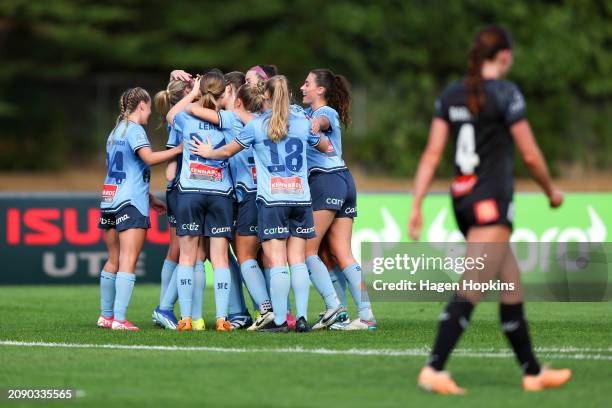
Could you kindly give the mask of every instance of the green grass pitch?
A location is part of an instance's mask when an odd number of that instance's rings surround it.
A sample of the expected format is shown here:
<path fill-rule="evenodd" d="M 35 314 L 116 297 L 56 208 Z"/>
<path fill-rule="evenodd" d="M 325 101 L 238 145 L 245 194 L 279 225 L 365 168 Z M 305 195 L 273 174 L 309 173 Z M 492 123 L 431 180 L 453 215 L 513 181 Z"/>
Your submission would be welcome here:
<path fill-rule="evenodd" d="M 435 334 L 436 320 L 443 307 L 443 303 L 375 303 L 374 310 L 380 326 L 377 332 L 328 332 L 273 334 L 243 332 L 217 333 L 212 330 L 214 303 L 212 290 L 207 289 L 205 296 L 205 314 L 208 330 L 204 332 L 171 332 L 154 327 L 149 319 L 158 298 L 158 285 L 137 284 L 127 318 L 142 328 L 140 332 L 114 332 L 95 327 L 98 310 L 98 286 L 0 287 L 0 375 L 1 403 L 6 404 L 6 390 L 12 388 L 68 388 L 80 390 L 78 398 L 64 402 L 12 401 L 9 406 L 47 406 L 154 407 L 189 406 L 210 407 L 240 406 L 257 407 L 434 407 L 519 406 L 524 407 L 607 406 L 612 395 L 612 303 L 531 303 L 526 307 L 534 342 L 542 362 L 573 369 L 574 377 L 564 388 L 532 394 L 521 391 L 519 370 L 500 331 L 495 303 L 484 303 L 477 308 L 470 325 L 448 367 L 459 384 L 468 389 L 468 396 L 448 397 L 428 394 L 416 388 L 415 381 Z M 121 350 L 86 346 L 73 348 L 9 345 L 7 341 L 129 346 Z M 130 349 L 131 345 L 150 346 L 217 347 L 227 350 L 180 350 Z M 321 299 L 312 291 L 309 313 L 312 321 L 322 307 Z M 303 352 L 319 348 L 317 353 Z"/>

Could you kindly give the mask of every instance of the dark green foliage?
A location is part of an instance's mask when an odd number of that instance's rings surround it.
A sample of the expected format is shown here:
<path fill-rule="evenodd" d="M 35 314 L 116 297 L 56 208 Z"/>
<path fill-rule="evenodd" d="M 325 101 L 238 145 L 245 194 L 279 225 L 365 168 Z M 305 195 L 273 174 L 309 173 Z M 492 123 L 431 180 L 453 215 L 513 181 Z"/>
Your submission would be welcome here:
<path fill-rule="evenodd" d="M 354 92 L 353 125 L 343 139 L 349 163 L 389 175 L 412 176 L 425 143 L 434 100 L 445 85 L 463 75 L 470 41 L 479 27 L 493 23 L 503 25 L 513 34 L 515 45 L 515 66 L 510 76 L 526 94 L 530 120 L 540 143 L 555 172 L 565 168 L 601 169 L 610 167 L 612 133 L 608 124 L 612 108 L 611 8 L 608 1 L 533 2 L 460 0 L 454 1 L 360 1 L 284 0 L 211 2 L 79 1 L 61 0 L 47 1 L 4 0 L 0 5 L 0 113 L 1 127 L 0 169 L 58 168 L 72 164 L 66 157 L 79 157 L 78 164 L 100 159 L 105 137 L 113 125 L 117 98 L 124 87 L 143 85 L 153 94 L 165 86 L 169 70 L 177 67 L 196 72 L 215 66 L 225 70 L 244 70 L 257 63 L 275 63 L 290 79 L 299 102 L 298 89 L 310 68 L 328 67 L 351 80 Z M 155 114 L 150 123 L 151 136 L 160 146 L 165 136 L 163 130 L 155 130 L 160 120 Z M 451 167 L 448 159 L 441 172 L 448 174 Z"/>

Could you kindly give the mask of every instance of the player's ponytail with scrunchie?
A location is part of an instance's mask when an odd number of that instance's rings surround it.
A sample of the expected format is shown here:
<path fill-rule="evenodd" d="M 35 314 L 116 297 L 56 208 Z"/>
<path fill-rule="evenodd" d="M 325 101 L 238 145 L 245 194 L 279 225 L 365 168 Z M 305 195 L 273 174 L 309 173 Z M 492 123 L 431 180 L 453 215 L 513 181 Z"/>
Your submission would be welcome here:
<path fill-rule="evenodd" d="M 267 133 L 270 140 L 276 143 L 285 138 L 288 132 L 288 123 L 290 103 L 290 94 L 287 80 L 285 76 L 278 75 L 269 79 L 265 84 L 265 90 L 269 94 L 271 109 L 271 116 L 269 120 Z"/>
<path fill-rule="evenodd" d="M 467 74 L 465 78 L 465 84 L 467 88 L 467 97 L 466 104 L 471 113 L 476 117 L 485 105 L 485 97 L 483 81 L 481 72 L 484 61 L 494 59 L 497 53 L 502 50 L 507 50 L 512 48 L 512 43 L 510 35 L 503 28 L 496 26 L 489 26 L 481 30 L 476 36 L 474 40 L 469 54 Z"/>
<path fill-rule="evenodd" d="M 318 85 L 326 89 L 324 96 L 328 106 L 337 111 L 341 122 L 345 127 L 349 126 L 351 121 L 350 112 L 351 99 L 350 90 L 350 85 L 348 81 L 344 76 L 334 74 L 330 69 L 315 69 L 309 72 L 315 76 L 317 86 Z"/>
<path fill-rule="evenodd" d="M 225 80 L 223 75 L 220 70 L 215 69 L 210 71 L 203 76 L 200 83 L 201 99 L 201 105 L 205 108 L 216 110 L 217 108 L 217 101 L 224 92 L 225 90 Z"/>
<path fill-rule="evenodd" d="M 241 101 L 246 111 L 253 113 L 261 112 L 263 109 L 265 101 L 264 94 L 264 83 L 251 84 L 247 83 L 239 87 L 238 89 L 236 97 Z"/>

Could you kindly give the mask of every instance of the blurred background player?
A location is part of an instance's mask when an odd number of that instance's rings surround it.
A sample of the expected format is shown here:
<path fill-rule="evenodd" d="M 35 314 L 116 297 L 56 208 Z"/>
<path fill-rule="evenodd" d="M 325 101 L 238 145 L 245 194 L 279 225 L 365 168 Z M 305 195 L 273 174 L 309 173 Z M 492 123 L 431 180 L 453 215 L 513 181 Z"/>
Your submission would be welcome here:
<path fill-rule="evenodd" d="M 149 214 L 149 205 L 161 213 L 165 212 L 166 205 L 149 194 L 150 171 L 149 166 L 157 165 L 173 158 L 182 152 L 180 146 L 161 152 L 152 152 L 143 124 L 146 125 L 151 112 L 151 100 L 149 95 L 144 89 L 136 87 L 126 90 L 120 97 L 120 114 L 114 129 L 109 135 L 106 146 L 107 173 L 103 187 L 99 228 L 104 230 L 104 240 L 108 250 L 108 259 L 103 268 L 100 281 L 101 314 L 98 320 L 98 326 L 115 330 L 139 330 L 125 318 L 135 281 L 135 268 L 145 239 L 146 231 L 150 227 Z"/>
<path fill-rule="evenodd" d="M 475 38 L 470 52 L 466 77 L 448 86 L 436 103 L 427 146 L 422 156 L 415 178 L 415 196 L 409 222 L 409 236 L 418 240 L 422 226 L 421 204 L 440 160 L 450 132 L 454 143 L 455 178 L 451 187 L 454 211 L 458 226 L 468 241 L 467 256 L 478 257 L 486 251 L 494 251 L 480 277 L 468 269 L 461 278 L 486 281 L 495 277 L 515 285 L 516 290 L 500 292 L 500 317 L 503 331 L 523 371 L 523 388 L 527 391 L 537 391 L 551 387 L 557 387 L 569 380 L 572 371 L 542 368 L 534 356 L 524 312 L 520 275 L 514 256 L 507 246 L 512 230 L 513 170 L 514 142 L 532 176 L 546 194 L 553 209 L 563 203 L 563 196 L 553 185 L 543 156 L 535 140 L 526 117 L 526 108 L 524 98 L 516 85 L 502 79 L 510 70 L 513 60 L 511 37 L 500 27 L 492 26 L 481 30 Z M 443 394 L 461 394 L 465 392 L 443 370 L 449 356 L 469 322 L 473 309 L 483 295 L 481 291 L 457 291 L 441 316 L 437 336 L 430 357 L 418 377 L 418 385 L 427 390 Z"/>
<path fill-rule="evenodd" d="M 248 123 L 238 138 L 228 145 L 215 150 L 210 142 L 198 146 L 204 157 L 221 160 L 230 157 L 246 147 L 253 146 L 258 178 L 257 191 L 258 219 L 258 235 L 263 247 L 270 272 L 270 288 L 271 300 L 274 311 L 274 319 L 259 330 L 271 332 L 285 332 L 289 329 L 286 320 L 287 300 L 290 283 L 294 293 L 296 304 L 296 332 L 310 331 L 307 321 L 307 310 L 310 281 L 305 263 L 305 240 L 314 236 L 310 194 L 307 180 L 306 143 L 315 146 L 324 152 L 328 147 L 328 141 L 310 133 L 310 124 L 301 111 L 291 110 L 289 89 L 285 76 L 275 76 L 265 83 L 266 112 Z M 291 279 L 287 270 L 287 263 L 291 270 Z"/>
<path fill-rule="evenodd" d="M 345 330 L 376 330 L 376 322 L 373 315 L 370 302 L 362 298 L 361 284 L 362 280 L 361 268 L 352 254 L 351 242 L 353 221 L 357 214 L 356 189 L 354 181 L 342 158 L 342 126 L 347 127 L 350 122 L 350 86 L 346 78 L 327 69 L 315 69 L 310 72 L 301 88 L 304 103 L 309 105 L 305 113 L 313 119 L 313 132 L 323 131 L 329 141 L 328 151 L 322 153 L 312 147 L 307 150 L 309 181 L 312 197 L 315 226 L 317 237 L 307 240 L 306 261 L 313 283 L 325 301 L 327 309 L 313 328 L 317 329 L 331 326 L 338 320 L 345 323 L 333 327 Z M 350 289 L 359 312 L 359 318 L 348 323 L 346 311 L 340 302 L 326 266 L 319 256 L 322 240 L 327 236 L 328 247 L 350 285 Z"/>

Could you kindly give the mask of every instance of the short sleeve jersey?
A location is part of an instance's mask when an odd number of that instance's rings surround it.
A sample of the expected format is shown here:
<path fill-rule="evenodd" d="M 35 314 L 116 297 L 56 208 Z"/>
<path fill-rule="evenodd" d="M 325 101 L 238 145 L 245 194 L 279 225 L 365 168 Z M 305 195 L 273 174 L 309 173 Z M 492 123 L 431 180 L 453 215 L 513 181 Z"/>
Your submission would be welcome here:
<path fill-rule="evenodd" d="M 209 138 L 214 148 L 219 148 L 225 145 L 231 138 L 230 130 L 223 130 L 220 126 L 199 119 L 183 111 L 176 115 L 174 121 L 174 128 L 183 144 L 182 160 L 178 185 L 179 191 L 183 193 L 196 193 L 215 194 L 228 196 L 233 194 L 233 185 L 227 160 L 217 160 L 205 159 L 195 154 L 190 151 L 190 140 L 195 139 L 206 142 Z"/>
<path fill-rule="evenodd" d="M 319 151 L 315 148 L 309 147 L 307 151 L 308 169 L 309 173 L 316 172 L 323 172 L 327 173 L 339 171 L 346 169 L 344 161 L 342 157 L 342 132 L 341 123 L 337 111 L 328 106 L 323 106 L 313 111 L 311 108 L 305 109 L 305 114 L 312 118 L 323 116 L 329 121 L 330 127 L 324 134 L 329 140 L 329 147 L 325 153 Z"/>
<path fill-rule="evenodd" d="M 106 155 L 107 173 L 104 184 L 102 194 L 101 208 L 102 212 L 113 213 L 128 205 L 132 205 L 137 208 L 140 213 L 145 216 L 149 216 L 149 197 L 150 169 L 137 154 L 138 149 L 150 146 L 145 130 L 141 125 L 131 122 L 121 121 L 119 125 L 111 132 L 107 140 L 106 149 Z"/>
<path fill-rule="evenodd" d="M 511 126 L 526 117 L 526 106 L 524 98 L 518 87 L 511 82 L 503 80 L 486 80 L 484 83 L 485 105 L 477 117 L 473 116 L 466 105 L 467 91 L 463 81 L 457 81 L 446 88 L 435 104 L 435 116 L 448 122 L 454 146 L 455 177 L 476 175 L 476 182 L 469 196 L 473 199 L 493 198 L 507 200 L 511 200 L 513 195 L 513 171 L 514 145 L 510 130 Z"/>
<path fill-rule="evenodd" d="M 302 112 L 291 109 L 289 113 L 288 130 L 286 137 L 276 143 L 269 139 L 267 132 L 271 114 L 270 110 L 249 122 L 241 133 L 235 140 L 245 148 L 252 147 L 255 159 L 257 179 L 257 200 L 268 206 L 288 206 L 311 205 L 311 199 L 307 176 L 307 164 L 306 151 L 308 146 L 316 146 L 320 141 L 320 135 L 312 135 L 310 122 Z"/>

